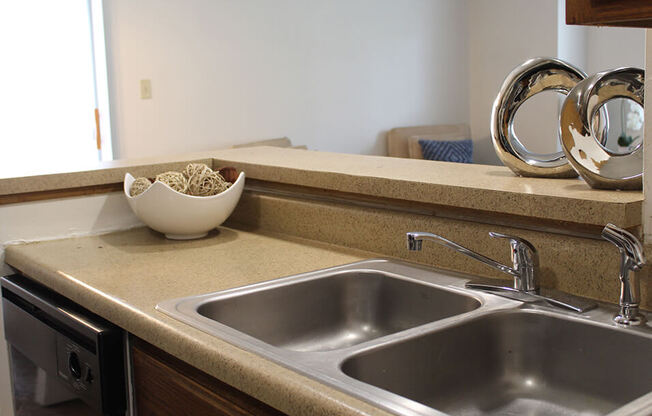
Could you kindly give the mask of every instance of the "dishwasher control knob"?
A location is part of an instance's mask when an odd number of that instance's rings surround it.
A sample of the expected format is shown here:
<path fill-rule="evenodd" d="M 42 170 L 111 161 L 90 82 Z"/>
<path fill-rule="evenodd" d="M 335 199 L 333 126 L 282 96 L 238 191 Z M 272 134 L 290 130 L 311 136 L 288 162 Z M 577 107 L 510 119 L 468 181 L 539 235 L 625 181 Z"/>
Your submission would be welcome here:
<path fill-rule="evenodd" d="M 81 378 L 82 373 L 81 369 L 81 365 L 77 354 L 75 352 L 71 352 L 68 358 L 69 370 L 73 377 L 78 380 Z"/>
<path fill-rule="evenodd" d="M 85 382 L 89 384 L 90 384 L 93 382 L 94 378 L 94 376 L 91 368 L 87 365 L 86 367 L 86 371 Z"/>

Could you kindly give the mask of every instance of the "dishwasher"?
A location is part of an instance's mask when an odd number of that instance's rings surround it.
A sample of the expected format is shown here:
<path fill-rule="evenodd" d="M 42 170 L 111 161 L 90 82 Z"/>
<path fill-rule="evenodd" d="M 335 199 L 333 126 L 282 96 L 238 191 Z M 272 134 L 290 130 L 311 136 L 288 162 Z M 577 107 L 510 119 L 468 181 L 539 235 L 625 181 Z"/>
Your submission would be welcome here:
<path fill-rule="evenodd" d="M 5 337 L 8 344 L 15 405 L 21 390 L 21 406 L 16 406 L 16 414 L 21 415 L 19 407 L 30 409 L 55 405 L 72 407 L 64 413 L 82 415 L 127 415 L 127 385 L 126 334 L 122 329 L 60 295 L 22 275 L 16 274 L 0 278 Z M 36 368 L 27 380 L 18 381 L 19 369 L 26 362 Z M 30 410 L 24 410 L 22 414 L 30 414 Z"/>

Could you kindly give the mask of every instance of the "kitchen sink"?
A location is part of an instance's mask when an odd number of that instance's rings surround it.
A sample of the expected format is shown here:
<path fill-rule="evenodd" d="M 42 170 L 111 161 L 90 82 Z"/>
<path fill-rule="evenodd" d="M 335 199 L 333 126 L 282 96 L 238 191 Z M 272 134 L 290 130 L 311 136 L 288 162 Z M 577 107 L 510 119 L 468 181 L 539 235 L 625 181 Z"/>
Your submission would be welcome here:
<path fill-rule="evenodd" d="M 491 314 L 435 332 L 361 353 L 344 361 L 342 371 L 348 376 L 453 415 L 604 415 L 652 390 L 652 375 L 649 364 L 652 357 L 652 344 L 649 338 L 534 311 L 520 311 Z"/>
<path fill-rule="evenodd" d="M 652 327 L 621 328 L 611 320 L 616 308 L 605 306 L 580 314 L 554 309 L 546 304 L 510 299 L 464 287 L 471 277 L 400 262 L 379 259 L 364 261 L 214 293 L 164 301 L 157 305 L 158 310 L 190 325 L 369 402 L 391 412 L 402 415 L 475 415 L 650 416 L 652 407 Z"/>
<path fill-rule="evenodd" d="M 325 351 L 347 347 L 437 320 L 471 311 L 480 307 L 480 302 L 474 298 L 441 288 L 378 271 L 360 271 L 354 270 L 326 274 L 250 287 L 247 291 L 233 292 L 198 304 L 197 311 L 200 315 L 230 327 L 274 346 L 297 351 Z"/>

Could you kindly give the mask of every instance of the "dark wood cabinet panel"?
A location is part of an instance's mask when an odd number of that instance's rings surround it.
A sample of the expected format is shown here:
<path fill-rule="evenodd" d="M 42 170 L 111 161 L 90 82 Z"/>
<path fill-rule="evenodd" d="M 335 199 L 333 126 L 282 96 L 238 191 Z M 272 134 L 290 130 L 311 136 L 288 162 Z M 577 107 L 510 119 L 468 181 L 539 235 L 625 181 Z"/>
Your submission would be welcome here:
<path fill-rule="evenodd" d="M 566 0 L 566 24 L 636 27 L 652 28 L 652 0 Z"/>
<path fill-rule="evenodd" d="M 140 339 L 131 337 L 135 400 L 138 416 L 194 416 L 207 415 L 230 416 L 281 416 L 283 413 L 232 387 L 174 357 Z"/>

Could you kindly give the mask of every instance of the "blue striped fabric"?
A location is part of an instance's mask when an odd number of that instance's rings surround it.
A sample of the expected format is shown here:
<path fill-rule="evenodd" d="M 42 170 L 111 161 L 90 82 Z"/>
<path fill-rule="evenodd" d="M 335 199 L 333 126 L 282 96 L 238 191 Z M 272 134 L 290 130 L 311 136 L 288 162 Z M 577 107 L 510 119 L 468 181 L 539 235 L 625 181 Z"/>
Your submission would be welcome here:
<path fill-rule="evenodd" d="M 472 163 L 472 157 L 473 149 L 472 140 L 468 139 L 456 141 L 443 141 L 418 139 L 418 142 L 421 147 L 424 159 L 442 161 L 465 163 Z"/>

